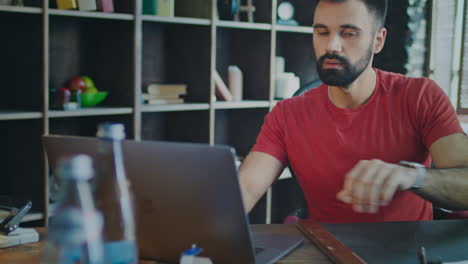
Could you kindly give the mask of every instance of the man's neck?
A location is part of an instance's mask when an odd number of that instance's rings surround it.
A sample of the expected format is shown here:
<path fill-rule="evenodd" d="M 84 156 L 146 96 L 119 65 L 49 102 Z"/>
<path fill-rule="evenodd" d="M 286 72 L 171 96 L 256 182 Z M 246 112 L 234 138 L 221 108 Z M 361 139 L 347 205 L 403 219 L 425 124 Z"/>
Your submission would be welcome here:
<path fill-rule="evenodd" d="M 331 102 L 337 107 L 346 109 L 355 108 L 360 106 L 364 104 L 372 95 L 375 89 L 376 85 L 376 72 L 370 66 L 363 71 L 363 72 L 354 82 L 347 87 L 332 86 L 328 86 L 328 97 Z"/>

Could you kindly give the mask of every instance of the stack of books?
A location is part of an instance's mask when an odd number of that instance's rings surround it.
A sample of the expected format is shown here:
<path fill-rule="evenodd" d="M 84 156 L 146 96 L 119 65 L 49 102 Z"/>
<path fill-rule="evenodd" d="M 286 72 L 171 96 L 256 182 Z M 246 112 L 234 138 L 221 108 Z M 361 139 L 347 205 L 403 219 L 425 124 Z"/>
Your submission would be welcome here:
<path fill-rule="evenodd" d="M 114 12 L 114 5 L 113 0 L 56 0 L 58 9 L 77 9 L 81 11 L 93 11 L 110 12 Z"/>
<path fill-rule="evenodd" d="M 184 103 L 184 98 L 187 93 L 187 85 L 183 84 L 150 84 L 147 88 L 147 93 L 143 93 L 142 96 L 144 103 L 149 104 L 179 104 Z"/>

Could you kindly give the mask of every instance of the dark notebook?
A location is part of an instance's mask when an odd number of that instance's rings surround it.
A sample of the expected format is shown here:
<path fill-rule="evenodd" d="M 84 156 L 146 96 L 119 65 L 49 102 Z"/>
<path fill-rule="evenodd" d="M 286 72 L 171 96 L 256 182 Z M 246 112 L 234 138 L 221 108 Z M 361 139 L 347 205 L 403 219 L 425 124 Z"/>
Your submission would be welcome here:
<path fill-rule="evenodd" d="M 436 261 L 441 260 L 445 262 L 468 260 L 468 220 L 441 220 L 437 221 L 401 222 L 367 223 L 337 224 L 322 224 L 326 229 L 345 245 L 366 261 L 369 263 L 390 264 L 418 263 L 418 252 L 420 245 L 425 247 L 428 261 Z"/>

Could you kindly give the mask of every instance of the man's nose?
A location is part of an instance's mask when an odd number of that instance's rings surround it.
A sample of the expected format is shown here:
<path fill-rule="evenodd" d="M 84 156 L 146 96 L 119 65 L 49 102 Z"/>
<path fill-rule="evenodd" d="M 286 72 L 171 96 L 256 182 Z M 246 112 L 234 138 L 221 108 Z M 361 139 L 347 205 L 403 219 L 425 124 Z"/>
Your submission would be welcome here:
<path fill-rule="evenodd" d="M 336 35 L 338 34 L 332 34 L 328 40 L 327 51 L 329 53 L 336 53 L 341 52 L 343 47 L 342 44 L 340 36 Z"/>

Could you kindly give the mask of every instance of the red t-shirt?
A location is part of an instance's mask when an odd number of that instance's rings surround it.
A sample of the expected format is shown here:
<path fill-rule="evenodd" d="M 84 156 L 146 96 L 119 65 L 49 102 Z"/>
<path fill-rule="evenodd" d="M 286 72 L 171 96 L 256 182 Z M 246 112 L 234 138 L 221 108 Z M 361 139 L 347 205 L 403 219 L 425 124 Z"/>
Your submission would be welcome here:
<path fill-rule="evenodd" d="M 301 95 L 279 102 L 266 117 L 256 143 L 252 150 L 269 154 L 276 158 L 284 164 L 291 166 L 305 194 L 310 218 L 320 222 L 332 223 L 341 222 L 370 222 L 395 221 L 432 220 L 432 204 L 410 191 L 397 191 L 389 205 L 380 208 L 377 214 L 360 213 L 353 211 L 352 206 L 338 200 L 335 195 L 342 189 L 345 175 L 361 160 L 379 159 L 393 164 L 403 160 L 423 163 L 428 167 L 430 163 L 429 148 L 437 139 L 455 133 L 463 133 L 455 112 L 443 90 L 432 80 L 425 78 L 412 78 L 375 69 L 377 76 L 376 88 L 370 99 L 362 106 L 351 109 L 339 109 L 329 100 L 327 86 L 323 84 Z"/>

